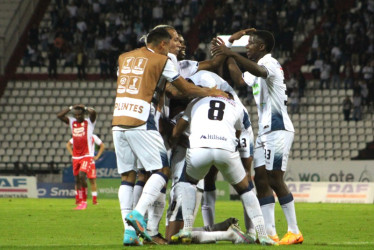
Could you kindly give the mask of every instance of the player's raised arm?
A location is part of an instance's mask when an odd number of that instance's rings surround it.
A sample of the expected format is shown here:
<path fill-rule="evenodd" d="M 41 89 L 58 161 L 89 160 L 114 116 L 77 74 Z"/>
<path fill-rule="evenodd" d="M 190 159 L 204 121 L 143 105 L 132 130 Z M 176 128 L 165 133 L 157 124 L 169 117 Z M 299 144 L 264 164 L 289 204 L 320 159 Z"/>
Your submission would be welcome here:
<path fill-rule="evenodd" d="M 69 124 L 69 120 L 67 116 L 66 116 L 73 108 L 73 106 L 71 106 L 69 107 L 64 109 L 57 114 L 58 119 L 59 119 L 64 122 L 64 123 Z"/>
<path fill-rule="evenodd" d="M 227 61 L 227 64 L 231 79 L 232 79 L 235 84 L 241 86 L 246 84 L 244 80 L 243 81 L 242 73 L 237 64 L 235 60 L 231 57 L 229 57 Z"/>
<path fill-rule="evenodd" d="M 97 114 L 95 110 L 96 109 L 94 109 L 91 107 L 85 107 L 85 111 L 86 109 L 89 115 L 89 117 L 92 123 L 94 123 L 96 120 Z"/>
<path fill-rule="evenodd" d="M 266 54 L 267 53 L 267 49 L 264 43 L 260 39 L 256 39 L 255 36 L 250 35 L 257 30 L 250 28 L 252 29 L 243 30 L 235 33 L 229 38 L 229 42 L 228 46 L 220 46 L 216 44 L 212 46 L 212 53 L 215 55 L 225 55 L 234 58 L 236 62 L 240 64 L 244 69 L 246 71 L 258 77 L 266 78 L 268 73 L 266 69 L 262 67 L 257 64 L 259 57 L 256 55 L 252 55 L 252 51 L 256 50 L 262 52 Z M 244 57 L 238 53 L 234 52 L 229 48 L 235 40 L 239 39 L 246 34 L 250 34 L 247 46 L 246 46 L 248 58 Z M 254 58 L 251 57 L 254 56 Z"/>
<path fill-rule="evenodd" d="M 174 81 L 171 83 L 179 90 L 183 93 L 191 97 L 196 97 L 217 96 L 221 96 L 228 97 L 227 93 L 223 92 L 223 91 L 216 88 L 204 88 L 198 87 L 192 84 L 189 84 L 183 77 L 179 77 Z"/>

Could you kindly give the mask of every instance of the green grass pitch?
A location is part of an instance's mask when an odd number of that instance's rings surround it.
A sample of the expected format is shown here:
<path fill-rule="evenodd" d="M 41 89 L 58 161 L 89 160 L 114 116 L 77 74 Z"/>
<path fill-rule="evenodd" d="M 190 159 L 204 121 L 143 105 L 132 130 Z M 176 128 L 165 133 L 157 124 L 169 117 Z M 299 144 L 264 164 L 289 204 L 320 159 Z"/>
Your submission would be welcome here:
<path fill-rule="evenodd" d="M 120 213 L 118 199 L 103 199 L 99 198 L 99 205 L 94 206 L 89 203 L 86 211 L 76 211 L 72 209 L 75 207 L 73 199 L 18 199 L 0 198 L 0 249 L 122 249 L 123 227 Z M 299 226 L 304 236 L 304 241 L 303 245 L 285 246 L 280 246 L 276 249 L 374 249 L 374 204 L 319 204 L 297 203 L 296 208 Z M 148 249 L 202 249 L 266 249 L 270 247 L 255 245 L 234 245 L 229 242 L 221 242 L 217 244 L 203 245 L 179 245 L 161 246 L 149 245 L 141 247 Z M 216 205 L 216 221 L 221 221 L 231 216 L 237 217 L 240 221 L 240 225 L 244 230 L 242 207 L 240 201 L 219 201 Z M 286 223 L 279 204 L 276 204 L 276 224 L 278 233 L 280 237 L 286 232 Z M 202 226 L 202 221 L 200 213 L 194 226 Z M 163 219 L 159 230 L 164 234 L 164 221 Z"/>

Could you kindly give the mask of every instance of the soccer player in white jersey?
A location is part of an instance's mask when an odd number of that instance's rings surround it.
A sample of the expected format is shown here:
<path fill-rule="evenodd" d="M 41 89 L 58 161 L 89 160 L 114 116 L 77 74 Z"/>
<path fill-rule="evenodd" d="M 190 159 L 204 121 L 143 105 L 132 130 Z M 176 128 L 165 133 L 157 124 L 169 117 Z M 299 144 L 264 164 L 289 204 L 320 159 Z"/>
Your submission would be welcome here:
<path fill-rule="evenodd" d="M 196 200 L 195 193 L 195 187 L 191 184 L 195 184 L 207 174 L 211 166 L 215 165 L 225 178 L 237 191 L 248 214 L 255 226 L 261 244 L 271 245 L 275 244 L 266 234 L 264 222 L 259 203 L 249 184 L 244 168 L 241 162 L 239 153 L 237 149 L 238 145 L 237 132 L 241 130 L 244 116 L 243 108 L 234 101 L 231 94 L 231 99 L 220 97 L 210 97 L 195 99 L 188 106 L 181 120 L 179 119 L 173 131 L 172 141 L 176 142 L 180 136 L 189 126 L 190 134 L 189 138 L 190 146 L 187 151 L 186 161 L 185 178 L 181 178 L 179 184 L 181 187 L 180 191 L 184 202 L 182 208 L 183 214 L 184 226 L 177 235 L 172 236 L 172 241 L 186 243 L 191 242 L 192 239 L 193 215 Z"/>
<path fill-rule="evenodd" d="M 96 174 L 96 169 L 95 162 L 99 159 L 103 152 L 105 147 L 105 145 L 102 141 L 97 135 L 93 134 L 91 142 L 92 146 L 91 148 L 90 146 L 90 154 L 91 158 L 90 165 L 85 169 L 86 171 L 87 177 L 89 180 L 91 188 L 92 201 L 93 205 L 97 205 L 98 204 L 97 199 L 97 195 Z M 72 138 L 67 142 L 66 147 L 67 149 L 72 156 L 73 158 L 73 166 L 75 162 L 74 158 L 77 156 L 78 147 L 74 147 L 74 139 Z M 99 150 L 95 156 L 95 145 L 99 145 Z M 78 195 L 76 195 L 76 204 L 80 204 L 80 200 Z M 78 194 L 77 184 L 76 186 L 76 191 Z M 85 182 L 85 178 L 83 181 Z M 87 194 L 84 195 L 87 196 Z"/>
<path fill-rule="evenodd" d="M 56 115 L 60 120 L 67 124 L 69 124 L 75 144 L 75 147 L 73 159 L 73 174 L 75 178 L 76 187 L 78 191 L 78 196 L 80 200 L 80 204 L 74 209 L 83 210 L 87 208 L 87 189 L 86 174 L 91 163 L 92 159 L 90 153 L 93 147 L 91 143 L 94 129 L 96 122 L 96 111 L 81 104 L 77 104 L 61 111 Z M 67 114 L 74 109 L 74 117 L 68 117 Z M 85 118 L 85 114 L 86 110 L 88 113 L 90 118 Z"/>
<path fill-rule="evenodd" d="M 270 31 L 258 30 L 252 28 L 238 32 L 229 37 L 229 48 L 233 42 L 246 34 L 249 34 L 249 39 L 246 47 L 248 59 L 222 45 L 214 49 L 218 54 L 222 53 L 230 57 L 228 60 L 228 65 L 230 73 L 235 82 L 242 84 L 247 84 L 252 87 L 254 98 L 257 104 L 259 120 L 259 130 L 254 152 L 255 182 L 258 196 L 264 216 L 267 228 L 267 232 L 270 237 L 275 240 L 279 240 L 275 227 L 274 209 L 275 203 L 273 192 L 275 192 L 285 215 L 288 225 L 288 231 L 279 243 L 283 245 L 296 244 L 302 243 L 304 239 L 297 225 L 296 215 L 294 201 L 293 197 L 286 184 L 283 177 L 287 167 L 288 158 L 294 135 L 294 128 L 287 112 L 287 98 L 283 70 L 278 61 L 270 55 L 275 43 L 273 35 Z M 246 70 L 243 75 L 235 62 L 237 62 Z"/>
<path fill-rule="evenodd" d="M 196 85 L 207 87 L 216 86 L 220 89 L 231 92 L 235 96 L 235 100 L 241 103 L 235 92 L 229 85 L 229 84 L 217 75 L 209 76 L 209 72 L 205 70 L 213 70 L 219 67 L 226 57 L 224 56 L 216 56 L 211 59 L 200 62 L 189 60 L 185 60 L 185 50 L 186 48 L 183 36 L 179 33 L 180 45 L 179 54 L 177 50 L 172 51 L 168 55 L 177 68 L 182 77 L 189 78 L 195 74 L 195 82 L 201 75 L 209 78 Z M 199 182 L 197 195 L 201 195 L 200 189 L 204 189 L 201 207 L 204 224 L 206 226 L 214 224 L 215 210 L 215 202 L 216 198 L 214 181 L 208 181 L 212 179 L 211 174 L 218 173 L 213 170 L 208 174 L 204 184 L 203 180 Z M 251 126 L 247 126 L 248 130 L 241 133 L 239 153 L 240 152 L 244 167 L 250 176 L 250 171 L 253 155 L 250 151 L 253 152 L 253 134 Z M 179 172 L 174 170 L 179 165 L 183 166 L 184 158 L 181 154 L 184 154 L 185 150 L 180 149 L 175 151 L 179 154 L 172 154 L 172 158 L 183 159 L 181 163 L 171 160 L 171 165 L 173 172 Z M 245 213 L 245 221 L 247 232 L 248 233 L 255 237 L 255 231 L 251 222 L 247 215 Z M 174 101 L 172 98 L 170 101 L 170 106 L 172 107 L 178 104 L 179 100 Z M 198 198 L 197 207 L 199 206 L 200 198 Z M 201 71 L 207 72 L 199 75 L 200 70 Z M 211 82 L 217 80 L 217 85 Z M 167 113 L 169 110 L 167 106 Z M 252 182 L 249 183 L 253 186 Z M 204 83 L 208 81 L 210 83 Z"/>
<path fill-rule="evenodd" d="M 239 140 L 239 151 L 241 159 L 246 171 L 249 178 L 251 177 L 251 166 L 253 155 L 253 149 L 254 145 L 253 134 L 252 128 L 248 112 L 237 95 L 233 88 L 226 81 L 216 74 L 209 71 L 201 70 L 187 79 L 191 80 L 195 85 L 205 87 L 217 87 L 217 88 L 230 93 L 233 97 L 237 104 L 241 106 L 244 112 L 244 122 L 243 122 Z M 205 201 L 203 201 L 202 210 L 204 222 L 204 225 L 210 225 L 214 223 L 215 203 L 215 188 L 211 189 L 205 187 L 204 194 Z M 245 221 L 247 233 L 253 238 L 256 238 L 256 232 L 249 218 L 245 211 Z M 252 180 L 250 178 L 249 181 L 250 185 L 253 186 Z"/>

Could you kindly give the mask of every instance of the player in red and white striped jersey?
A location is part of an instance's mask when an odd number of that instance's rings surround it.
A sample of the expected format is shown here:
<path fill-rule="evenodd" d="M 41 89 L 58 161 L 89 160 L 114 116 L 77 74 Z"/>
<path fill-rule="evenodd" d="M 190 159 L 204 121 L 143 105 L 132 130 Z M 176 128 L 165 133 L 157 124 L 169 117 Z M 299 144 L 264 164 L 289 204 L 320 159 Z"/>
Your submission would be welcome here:
<path fill-rule="evenodd" d="M 70 126 L 75 147 L 74 146 L 73 153 L 73 174 L 75 177 L 75 181 L 78 191 L 78 195 L 81 199 L 81 203 L 75 208 L 79 210 L 86 209 L 87 205 L 87 191 L 86 172 L 90 165 L 92 161 L 92 157 L 90 154 L 91 150 L 93 152 L 92 138 L 94 129 L 96 122 L 96 111 L 92 108 L 88 108 L 82 104 L 77 104 L 61 111 L 61 112 L 56 115 L 59 119 Z M 68 117 L 67 114 L 74 109 L 74 117 Z M 87 112 L 89 117 L 85 119 L 85 113 Z"/>
<path fill-rule="evenodd" d="M 105 147 L 105 145 L 102 141 L 97 135 L 93 134 L 91 142 L 93 151 L 91 152 L 90 153 L 91 159 L 89 167 L 84 169 L 88 179 L 89 179 L 90 184 L 91 188 L 92 199 L 93 205 L 99 204 L 97 202 L 97 195 L 96 174 L 96 169 L 95 162 L 99 159 L 103 152 Z M 72 137 L 67 143 L 66 146 L 73 158 L 74 156 L 74 141 Z M 76 186 L 77 193 L 76 198 L 76 204 L 80 204 L 80 201 L 78 193 L 77 184 Z M 96 150 L 95 149 L 95 144 L 99 146 L 99 152 L 98 150 L 96 157 L 94 154 Z M 74 158 L 73 160 L 73 167 L 74 165 Z M 83 172 L 83 167 L 82 170 Z"/>

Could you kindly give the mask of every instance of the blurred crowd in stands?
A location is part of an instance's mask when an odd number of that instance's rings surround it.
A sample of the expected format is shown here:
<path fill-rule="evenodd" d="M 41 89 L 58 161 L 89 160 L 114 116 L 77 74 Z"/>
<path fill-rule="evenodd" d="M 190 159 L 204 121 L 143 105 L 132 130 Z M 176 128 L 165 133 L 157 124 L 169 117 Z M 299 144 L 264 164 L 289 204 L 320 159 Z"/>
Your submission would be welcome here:
<path fill-rule="evenodd" d="M 374 0 L 352 0 L 348 1 L 328 0 L 255 0 L 251 1 L 241 0 L 215 0 L 213 8 L 207 9 L 198 25 L 199 29 L 193 39 L 198 39 L 200 44 L 194 51 L 188 50 L 187 58 L 201 61 L 208 57 L 207 49 L 212 37 L 218 34 L 229 34 L 248 27 L 271 30 L 277 42 L 275 57 L 286 57 L 285 61 L 290 60 L 296 50 L 295 46 L 295 35 L 302 34 L 306 37 L 311 30 L 320 27 L 311 41 L 309 52 L 306 56 L 306 64 L 313 65 L 312 76 L 319 81 L 319 88 L 353 89 L 355 97 L 359 96 L 363 105 L 372 105 L 374 96 L 373 70 L 374 64 L 373 52 L 374 48 Z M 185 36 L 194 25 L 194 21 L 208 0 L 137 0 L 52 0 L 49 10 L 48 26 L 34 25 L 29 32 L 28 45 L 23 58 L 23 66 L 47 66 L 51 78 L 56 77 L 58 65 L 66 67 L 78 67 L 78 78 L 84 78 L 86 73 L 85 67 L 90 63 L 100 67 L 101 78 L 116 78 L 117 58 L 120 53 L 131 50 L 142 45 L 140 38 L 157 24 L 170 24 Z M 294 113 L 298 111 L 299 98 L 304 97 L 304 90 L 308 84 L 300 70 L 290 74 L 287 84 Z M 240 95 L 248 97 L 247 89 L 242 89 Z"/>

